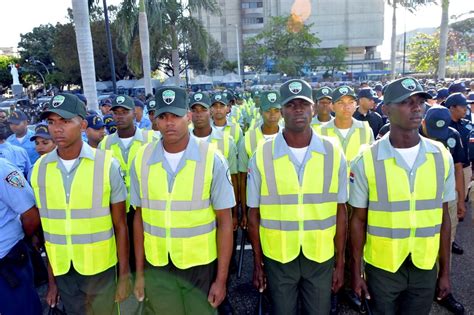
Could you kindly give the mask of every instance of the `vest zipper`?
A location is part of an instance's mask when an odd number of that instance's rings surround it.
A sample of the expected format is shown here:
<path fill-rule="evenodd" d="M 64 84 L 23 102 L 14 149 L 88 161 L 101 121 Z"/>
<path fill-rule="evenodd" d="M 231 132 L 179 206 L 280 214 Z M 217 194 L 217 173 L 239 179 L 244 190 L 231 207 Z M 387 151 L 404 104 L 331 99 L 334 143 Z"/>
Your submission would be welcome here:
<path fill-rule="evenodd" d="M 171 249 L 171 235 L 170 231 L 171 223 L 171 203 L 172 193 L 168 193 L 168 195 L 165 212 L 165 224 L 166 232 L 165 230 L 166 236 L 166 247 L 167 255 L 168 257 Z"/>
<path fill-rule="evenodd" d="M 410 227 L 409 248 L 409 253 L 413 252 L 414 245 L 414 241 L 416 229 L 416 212 L 415 197 L 415 193 L 411 191 L 410 200 Z"/>
<path fill-rule="evenodd" d="M 304 212 L 303 197 L 302 186 L 298 186 L 298 211 L 299 235 L 299 244 L 301 248 L 303 244 L 304 222 L 305 218 L 304 217 Z"/>
<path fill-rule="evenodd" d="M 72 241 L 71 230 L 71 214 L 70 203 L 66 203 L 66 218 L 65 222 L 66 236 L 66 240 L 68 256 L 69 260 L 72 261 L 73 259 Z M 71 187 L 72 189 L 72 184 Z"/>

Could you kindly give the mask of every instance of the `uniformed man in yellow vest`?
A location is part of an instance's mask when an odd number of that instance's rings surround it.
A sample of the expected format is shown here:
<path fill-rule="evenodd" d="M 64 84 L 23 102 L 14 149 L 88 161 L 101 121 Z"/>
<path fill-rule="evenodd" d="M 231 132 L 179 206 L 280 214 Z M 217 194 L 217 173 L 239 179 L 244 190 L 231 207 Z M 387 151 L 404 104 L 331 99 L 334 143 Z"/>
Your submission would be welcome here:
<path fill-rule="evenodd" d="M 146 297 L 154 314 L 215 314 L 215 309 L 225 298 L 229 263 L 232 251 L 232 225 L 231 208 L 236 205 L 227 162 L 216 147 L 204 141 L 200 141 L 190 134 L 188 126 L 191 120 L 186 92 L 183 88 L 169 87 L 156 91 L 156 114 L 162 138 L 159 142 L 154 142 L 143 147 L 137 154 L 131 169 L 131 204 L 137 208 L 134 223 L 134 234 L 136 261 L 136 271 L 135 294 L 138 300 L 142 300 Z"/>
<path fill-rule="evenodd" d="M 259 144 L 268 140 L 274 139 L 276 136 L 282 129 L 279 125 L 281 117 L 281 98 L 279 92 L 280 91 L 273 90 L 262 92 L 260 110 L 263 121 L 261 125 L 256 128 L 248 130 L 239 145 L 238 163 L 238 167 L 240 174 L 240 196 L 241 204 L 243 209 L 242 214 L 241 227 L 245 229 L 247 225 L 246 196 L 247 173 L 249 160 Z"/>
<path fill-rule="evenodd" d="M 60 94 L 53 97 L 40 118 L 47 120 L 49 131 L 58 148 L 41 157 L 34 166 L 30 179 L 40 213 L 45 242 L 45 246 L 50 268 L 55 278 L 59 294 L 68 314 L 114 314 L 114 301 L 121 301 L 128 297 L 130 289 L 129 268 L 129 242 L 126 221 L 125 202 L 127 195 L 119 164 L 112 156 L 112 152 L 94 149 L 82 141 L 81 133 L 86 127 L 86 108 L 76 95 L 69 94 Z M 119 278 L 116 286 L 116 269 L 117 261 Z"/>
<path fill-rule="evenodd" d="M 352 88 L 348 86 L 342 86 L 335 89 L 332 95 L 333 107 L 335 114 L 335 118 L 327 123 L 321 125 L 316 131 L 322 135 L 331 137 L 339 141 L 343 149 L 349 167 L 350 162 L 356 157 L 362 145 L 367 144 L 371 144 L 374 140 L 374 138 L 372 130 L 367 122 L 362 122 L 355 119 L 352 116 L 356 109 L 356 96 Z"/>
<path fill-rule="evenodd" d="M 247 204 L 249 208 L 249 235 L 254 253 L 254 285 L 262 292 L 268 283 L 274 314 L 298 314 L 298 299 L 301 303 L 304 314 L 329 314 L 331 307 L 331 291 L 337 292 L 343 283 L 344 252 L 346 232 L 347 170 L 342 149 L 328 138 L 319 136 L 314 133 L 310 125 L 313 114 L 313 104 L 311 87 L 307 82 L 300 80 L 289 80 L 280 87 L 280 93 L 283 100 L 282 115 L 285 121 L 285 128 L 275 139 L 267 141 L 258 147 L 249 164 L 247 191 Z"/>
<path fill-rule="evenodd" d="M 211 99 L 206 93 L 198 92 L 191 95 L 189 105 L 191 113 L 193 128 L 191 132 L 198 140 L 202 140 L 215 145 L 227 160 L 234 190 L 235 199 L 238 200 L 238 181 L 237 158 L 237 147 L 232 137 L 226 136 L 211 125 L 210 109 Z M 233 220 L 234 232 L 238 226 L 238 218 L 237 207 L 233 207 Z"/>
<path fill-rule="evenodd" d="M 135 101 L 131 97 L 124 95 L 120 95 L 113 98 L 111 110 L 117 128 L 117 132 L 106 136 L 99 144 L 99 148 L 103 150 L 111 150 L 115 158 L 120 162 L 121 168 L 124 174 L 125 182 L 128 192 L 130 188 L 130 183 L 129 170 L 136 153 L 141 146 L 153 140 L 153 132 L 135 127 Z M 133 239 L 133 223 L 134 209 L 130 207 L 129 195 L 128 194 L 126 203 L 127 217 L 127 221 L 129 233 L 129 238 Z M 130 241 L 130 265 L 133 272 L 134 269 L 134 244 Z"/>
<path fill-rule="evenodd" d="M 332 115 L 333 109 L 332 94 L 333 92 L 331 88 L 326 86 L 313 90 L 313 98 L 315 103 L 314 108 L 314 115 L 311 124 L 314 130 L 315 129 L 322 124 L 330 121 L 334 119 Z"/>
<path fill-rule="evenodd" d="M 384 100 L 391 126 L 390 132 L 373 145 L 363 150 L 352 165 L 350 184 L 350 204 L 354 207 L 351 222 L 352 275 L 353 288 L 357 295 L 370 300 L 373 314 L 429 314 L 434 296 L 438 299 L 442 299 L 450 293 L 449 263 L 450 253 L 450 221 L 447 202 L 455 200 L 453 159 L 441 143 L 420 136 L 419 129 L 423 116 L 425 100 L 430 97 L 422 88 L 418 81 L 412 78 L 406 77 L 391 82 L 385 89 Z M 361 263 L 363 257 L 365 264 L 365 276 Z"/>
<path fill-rule="evenodd" d="M 229 108 L 227 105 L 227 96 L 219 92 L 212 95 L 211 102 L 211 110 L 212 124 L 215 128 L 223 133 L 225 137 L 231 136 L 234 140 L 237 145 L 243 134 L 239 124 L 234 122 L 227 118 L 227 114 L 229 113 Z"/>

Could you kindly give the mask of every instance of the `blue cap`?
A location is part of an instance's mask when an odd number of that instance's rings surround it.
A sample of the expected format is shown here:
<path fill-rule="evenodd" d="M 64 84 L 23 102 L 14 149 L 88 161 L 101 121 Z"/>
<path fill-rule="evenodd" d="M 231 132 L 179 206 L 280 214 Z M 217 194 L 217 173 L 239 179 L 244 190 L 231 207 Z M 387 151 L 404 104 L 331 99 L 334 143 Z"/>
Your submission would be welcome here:
<path fill-rule="evenodd" d="M 451 122 L 451 115 L 448 109 L 442 106 L 435 105 L 430 108 L 427 111 L 424 119 L 427 132 L 429 137 L 439 140 L 446 140 L 448 136 L 449 132 L 449 126 Z"/>
<path fill-rule="evenodd" d="M 464 95 L 464 94 L 458 92 L 458 93 L 451 94 L 446 100 L 445 102 L 445 106 L 448 108 L 450 108 L 452 106 L 466 106 L 471 103 L 472 103 L 472 101 L 468 101 Z"/>
<path fill-rule="evenodd" d="M 451 94 L 459 92 L 463 93 L 467 91 L 468 90 L 466 87 L 464 82 L 460 81 L 453 81 L 455 82 L 451 83 L 448 89 L 449 94 Z"/>
<path fill-rule="evenodd" d="M 143 109 L 145 106 L 145 104 L 140 100 L 136 98 L 134 98 L 135 107 L 141 107 Z"/>
<path fill-rule="evenodd" d="M 106 105 L 108 106 L 112 106 L 112 99 L 110 98 L 106 98 L 102 100 L 101 100 L 99 105 L 102 106 Z"/>
<path fill-rule="evenodd" d="M 28 119 L 27 115 L 23 112 L 19 110 L 15 110 L 17 111 L 12 112 L 10 116 L 7 121 L 9 123 L 17 125 L 24 121 L 27 121 Z"/>
<path fill-rule="evenodd" d="M 104 127 L 105 125 L 102 119 L 99 115 L 95 114 L 96 115 L 90 115 L 86 117 L 87 123 L 88 123 L 87 128 L 91 128 L 97 130 L 98 130 Z"/>
<path fill-rule="evenodd" d="M 35 141 L 36 138 L 39 137 L 46 139 L 52 139 L 51 135 L 49 134 L 48 125 L 44 123 L 39 123 L 35 128 L 35 133 L 31 138 L 30 136 L 30 141 Z"/>
<path fill-rule="evenodd" d="M 110 114 L 108 114 L 103 116 L 103 121 L 106 127 L 108 134 L 112 134 L 117 131 L 116 123 L 114 120 L 112 115 Z"/>
<path fill-rule="evenodd" d="M 383 85 L 379 83 L 380 84 L 376 84 L 374 88 L 375 91 L 377 91 L 381 92 L 383 89 Z"/>
<path fill-rule="evenodd" d="M 378 100 L 376 93 L 373 89 L 369 88 L 363 88 L 359 90 L 358 95 L 358 99 L 363 98 L 367 98 L 375 101 L 376 97 Z"/>
<path fill-rule="evenodd" d="M 77 97 L 86 105 L 87 105 L 87 101 L 86 97 L 82 94 L 76 94 Z"/>
<path fill-rule="evenodd" d="M 437 94 L 435 98 L 436 99 L 444 99 L 448 97 L 449 95 L 449 93 L 448 88 L 440 88 L 439 90 L 438 88 Z"/>
<path fill-rule="evenodd" d="M 427 90 L 427 93 L 431 95 L 432 99 L 436 99 L 437 95 L 438 94 L 436 90 L 432 89 L 428 89 L 430 90 Z"/>
<path fill-rule="evenodd" d="M 468 100 L 473 101 L 474 101 L 474 92 L 473 92 L 469 93 L 469 94 L 467 98 Z"/>

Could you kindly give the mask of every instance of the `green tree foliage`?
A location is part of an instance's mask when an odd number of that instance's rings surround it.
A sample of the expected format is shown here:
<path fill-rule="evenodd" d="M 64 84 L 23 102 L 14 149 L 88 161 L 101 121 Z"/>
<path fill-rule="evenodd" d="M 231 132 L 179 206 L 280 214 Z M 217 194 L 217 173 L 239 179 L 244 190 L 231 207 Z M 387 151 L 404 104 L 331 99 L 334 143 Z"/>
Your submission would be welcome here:
<path fill-rule="evenodd" d="M 453 23 L 450 26 L 453 31 L 459 34 L 460 43 L 470 54 L 474 54 L 474 18 L 469 18 L 467 19 Z"/>
<path fill-rule="evenodd" d="M 22 63 L 28 60 L 33 58 L 42 62 L 49 67 L 53 61 L 51 53 L 56 32 L 56 27 L 50 24 L 37 26 L 30 32 L 20 35 L 20 41 L 18 47 L 21 58 Z"/>
<path fill-rule="evenodd" d="M 344 70 L 346 69 L 345 59 L 347 55 L 347 48 L 343 45 L 339 45 L 338 47 L 329 49 L 322 49 L 321 52 L 320 60 L 323 68 L 326 69 L 327 73 L 331 73 L 331 76 L 334 76 L 334 72 Z"/>
<path fill-rule="evenodd" d="M 419 33 L 412 39 L 408 45 L 408 62 L 414 67 L 416 72 L 428 72 L 437 73 L 438 68 L 439 54 L 440 36 L 439 31 L 431 35 L 423 33 Z M 463 42 L 460 38 L 460 33 L 450 30 L 448 33 L 447 53 L 446 58 L 448 59 L 453 56 L 459 51 L 464 49 Z"/>
<path fill-rule="evenodd" d="M 221 68 L 224 61 L 224 56 L 220 45 L 213 37 L 209 37 L 208 51 L 206 55 L 207 57 L 203 59 L 198 55 L 196 50 L 191 48 L 187 53 L 188 66 L 192 69 L 198 73 L 204 73 L 208 72 L 212 73 L 217 70 Z"/>
<path fill-rule="evenodd" d="M 224 73 L 229 73 L 233 72 L 237 73 L 238 65 L 237 61 L 229 61 L 227 60 L 223 62 L 221 69 L 222 69 Z"/>
<path fill-rule="evenodd" d="M 255 71 L 269 70 L 265 68 L 269 60 L 273 62 L 274 66 L 271 72 L 278 72 L 293 76 L 301 75 L 304 67 L 314 68 L 317 64 L 318 52 L 317 47 L 321 40 L 309 31 L 312 25 L 306 25 L 294 16 L 287 16 L 285 17 L 273 17 L 261 32 L 255 36 L 246 41 L 244 53 L 244 64 Z"/>

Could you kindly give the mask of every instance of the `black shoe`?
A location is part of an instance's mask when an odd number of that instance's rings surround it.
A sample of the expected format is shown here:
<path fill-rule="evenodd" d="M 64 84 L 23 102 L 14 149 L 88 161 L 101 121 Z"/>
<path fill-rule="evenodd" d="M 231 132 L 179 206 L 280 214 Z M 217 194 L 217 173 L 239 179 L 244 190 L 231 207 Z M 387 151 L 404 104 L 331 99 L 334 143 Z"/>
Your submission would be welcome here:
<path fill-rule="evenodd" d="M 345 296 L 350 307 L 354 310 L 359 313 L 361 313 L 361 309 L 362 303 L 360 299 L 355 293 L 353 290 L 346 290 L 345 292 Z"/>
<path fill-rule="evenodd" d="M 464 251 L 462 247 L 458 244 L 455 242 L 453 242 L 452 245 L 452 253 L 459 255 L 462 255 Z"/>
<path fill-rule="evenodd" d="M 218 314 L 221 315 L 233 315 L 233 309 L 230 303 L 228 298 L 226 297 L 220 305 L 219 304 L 218 310 Z"/>
<path fill-rule="evenodd" d="M 331 304 L 330 315 L 337 315 L 339 311 L 338 304 L 338 294 L 336 293 L 331 293 Z"/>
<path fill-rule="evenodd" d="M 448 310 L 456 315 L 463 315 L 464 313 L 464 307 L 461 303 L 456 300 L 452 294 L 448 294 L 443 300 L 439 301 L 438 300 L 438 304 L 444 307 Z"/>

